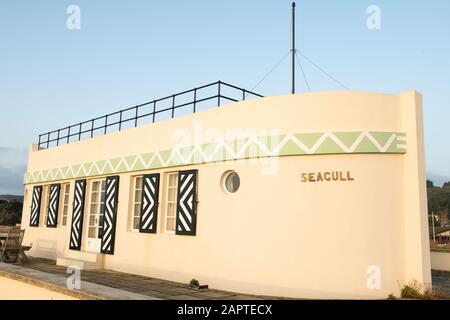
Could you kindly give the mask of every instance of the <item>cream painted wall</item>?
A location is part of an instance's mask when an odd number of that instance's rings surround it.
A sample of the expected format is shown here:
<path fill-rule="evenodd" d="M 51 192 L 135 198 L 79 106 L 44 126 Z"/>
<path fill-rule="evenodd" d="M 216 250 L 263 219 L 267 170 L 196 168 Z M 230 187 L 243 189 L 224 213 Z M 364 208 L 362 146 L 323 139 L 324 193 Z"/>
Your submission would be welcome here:
<path fill-rule="evenodd" d="M 8 288 L 8 290 L 0 290 L 0 300 L 77 300 L 75 298 L 43 288 L 28 284 L 21 281 L 0 277 L 0 288 Z"/>
<path fill-rule="evenodd" d="M 196 278 L 212 287 L 251 293 L 327 298 L 336 297 L 375 297 L 397 291 L 399 285 L 391 279 L 402 281 L 401 262 L 396 254 L 399 250 L 403 239 L 394 231 L 400 229 L 401 171 L 401 156 L 393 155 L 385 159 L 360 155 L 350 159 L 338 155 L 329 157 L 288 157 L 280 159 L 280 173 L 275 176 L 261 176 L 257 166 L 228 164 L 221 166 L 212 164 L 203 166 L 199 172 L 199 217 L 196 237 L 186 237 L 169 234 L 145 235 L 127 231 L 127 203 L 120 204 L 119 211 L 126 213 L 119 216 L 115 256 L 105 256 L 105 267 L 185 282 Z M 341 170 L 352 170 L 356 180 L 350 183 L 301 184 L 298 172 L 319 170 L 331 167 Z M 236 170 L 241 178 L 241 187 L 238 193 L 231 195 L 223 193 L 219 180 L 225 170 Z M 382 273 L 382 291 L 371 291 L 366 289 L 367 269 L 371 264 L 380 266 Z M 120 197 L 126 197 L 129 179 L 124 176 Z M 385 186 L 376 193 L 365 181 Z"/>
<path fill-rule="evenodd" d="M 115 254 L 104 256 L 104 268 L 184 282 L 196 278 L 214 288 L 259 294 L 314 298 L 382 298 L 391 293 L 398 293 L 401 285 L 413 278 L 424 284 L 431 283 L 426 212 L 426 195 L 421 181 L 425 182 L 420 105 L 415 92 L 399 96 L 378 94 L 337 92 L 274 97 L 234 104 L 196 114 L 162 122 L 30 154 L 28 171 L 41 170 L 73 164 L 171 148 L 174 143 L 170 137 L 176 127 L 192 131 L 201 119 L 203 128 L 215 128 L 223 131 L 229 128 L 279 129 L 280 133 L 343 131 L 396 131 L 408 133 L 408 154 L 356 154 L 293 156 L 277 158 L 279 167 L 277 174 L 269 176 L 261 175 L 261 162 L 268 159 L 232 161 L 154 170 L 161 173 L 187 169 L 199 169 L 198 186 L 198 213 L 197 236 L 193 237 L 164 233 L 162 228 L 164 191 L 160 193 L 160 205 L 158 234 L 152 235 L 130 231 L 130 211 L 131 177 L 142 172 L 121 174 Z M 69 228 L 28 228 L 32 185 L 27 185 L 22 225 L 26 227 L 25 242 L 33 242 L 32 255 L 49 257 L 74 256 L 68 249 Z M 354 182 L 301 183 L 300 172 L 351 171 Z M 226 170 L 236 170 L 241 178 L 241 188 L 234 196 L 223 192 L 219 181 Z M 368 266 L 378 266 L 381 273 L 381 288 L 373 291 L 367 288 Z M 76 253 L 79 259 L 84 253 Z"/>
<path fill-rule="evenodd" d="M 431 271 L 428 214 L 427 202 L 425 158 L 423 119 L 423 105 L 422 96 L 417 92 L 401 93 L 401 104 L 402 126 L 408 137 L 408 151 L 404 156 L 404 229 L 405 245 L 402 251 L 404 255 L 406 269 L 404 283 L 416 280 L 422 283 L 427 287 L 431 287 Z"/>

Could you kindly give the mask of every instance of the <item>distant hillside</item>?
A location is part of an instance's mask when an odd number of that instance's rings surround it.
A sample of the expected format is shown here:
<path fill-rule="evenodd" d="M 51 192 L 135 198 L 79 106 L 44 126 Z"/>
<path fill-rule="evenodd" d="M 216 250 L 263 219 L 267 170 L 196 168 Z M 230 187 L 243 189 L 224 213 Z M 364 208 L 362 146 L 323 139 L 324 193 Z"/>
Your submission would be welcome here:
<path fill-rule="evenodd" d="M 9 202 L 14 201 L 21 202 L 22 204 L 23 200 L 23 196 L 13 195 L 0 195 L 0 200 L 8 201 Z"/>
<path fill-rule="evenodd" d="M 13 225 L 17 224 L 21 222 L 22 209 L 23 205 L 23 196 L 9 195 L 0 195 L 0 225 Z"/>
<path fill-rule="evenodd" d="M 450 203 L 450 182 L 444 183 L 442 187 L 436 187 L 433 182 L 428 180 L 427 183 L 428 209 L 429 217 L 431 220 L 431 215 L 433 212 L 434 224 L 442 227 L 450 225 L 450 209 L 449 211 Z"/>
<path fill-rule="evenodd" d="M 22 202 L 20 202 L 12 200 L 13 201 L 0 200 L 0 225 L 15 225 L 20 223 L 21 221 L 22 209 L 23 207 Z"/>

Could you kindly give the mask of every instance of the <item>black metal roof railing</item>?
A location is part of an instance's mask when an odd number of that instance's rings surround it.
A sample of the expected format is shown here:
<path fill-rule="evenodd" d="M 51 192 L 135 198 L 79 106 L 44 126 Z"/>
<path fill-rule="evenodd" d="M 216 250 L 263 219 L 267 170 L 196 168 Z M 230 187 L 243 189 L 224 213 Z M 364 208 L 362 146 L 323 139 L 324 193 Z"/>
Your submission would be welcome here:
<path fill-rule="evenodd" d="M 110 132 L 120 131 L 126 128 L 137 127 L 141 119 L 147 119 L 146 123 L 153 123 L 160 120 L 176 117 L 178 112 L 182 114 L 194 113 L 214 106 L 220 106 L 223 101 L 229 101 L 236 102 L 247 99 L 249 97 L 263 97 L 263 96 L 239 87 L 234 86 L 221 81 L 218 81 L 213 83 L 175 94 L 122 110 L 63 128 L 45 133 L 39 135 L 38 150 L 47 149 L 51 147 L 91 138 L 95 136 L 104 135 Z M 204 104 L 207 102 L 214 102 L 213 106 Z"/>

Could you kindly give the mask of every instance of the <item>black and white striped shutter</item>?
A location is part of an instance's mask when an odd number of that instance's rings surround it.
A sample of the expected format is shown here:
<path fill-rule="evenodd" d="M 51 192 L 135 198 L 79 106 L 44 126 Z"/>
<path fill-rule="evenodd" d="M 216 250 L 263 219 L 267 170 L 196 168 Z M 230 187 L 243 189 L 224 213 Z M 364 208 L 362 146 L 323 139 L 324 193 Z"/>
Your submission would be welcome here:
<path fill-rule="evenodd" d="M 42 187 L 43 186 L 34 186 L 33 189 L 32 200 L 30 218 L 30 227 L 38 227 L 39 225 L 39 220 L 41 203 Z"/>
<path fill-rule="evenodd" d="M 144 175 L 142 181 L 142 192 L 141 207 L 140 220 L 139 231 L 143 233 L 156 233 L 157 229 L 158 200 L 160 179 L 160 173 L 156 174 L 152 174 Z"/>
<path fill-rule="evenodd" d="M 175 233 L 178 235 L 187 235 L 196 236 L 197 210 L 197 174 L 198 170 L 189 170 L 187 171 L 179 171 L 178 180 L 177 206 L 176 217 L 176 229 Z"/>
<path fill-rule="evenodd" d="M 118 200 L 119 180 L 119 176 L 109 176 L 106 180 L 105 203 L 104 207 L 103 224 L 103 229 L 101 241 L 101 253 L 106 254 L 114 254 L 115 236 L 116 223 L 117 211 Z"/>
<path fill-rule="evenodd" d="M 47 217 L 46 226 L 52 228 L 56 228 L 57 226 L 59 205 L 60 191 L 60 184 L 54 184 L 50 186 L 50 193 L 48 211 Z"/>
<path fill-rule="evenodd" d="M 76 180 L 75 183 L 73 204 L 72 217 L 70 238 L 69 249 L 72 250 L 81 250 L 82 234 L 83 225 L 84 207 L 85 200 L 86 180 Z"/>

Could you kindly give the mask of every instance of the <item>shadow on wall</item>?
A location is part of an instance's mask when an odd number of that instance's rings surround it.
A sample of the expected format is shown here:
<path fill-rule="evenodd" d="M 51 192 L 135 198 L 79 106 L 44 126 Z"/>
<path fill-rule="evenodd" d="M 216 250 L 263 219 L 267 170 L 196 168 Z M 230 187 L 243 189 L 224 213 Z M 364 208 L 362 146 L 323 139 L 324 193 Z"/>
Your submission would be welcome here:
<path fill-rule="evenodd" d="M 64 251 L 58 250 L 57 241 L 55 240 L 42 239 L 38 239 L 32 244 L 32 248 L 29 255 L 34 256 L 42 257 L 50 259 L 55 260 L 58 258 L 56 257 L 60 257 L 65 253 L 63 252 Z"/>

